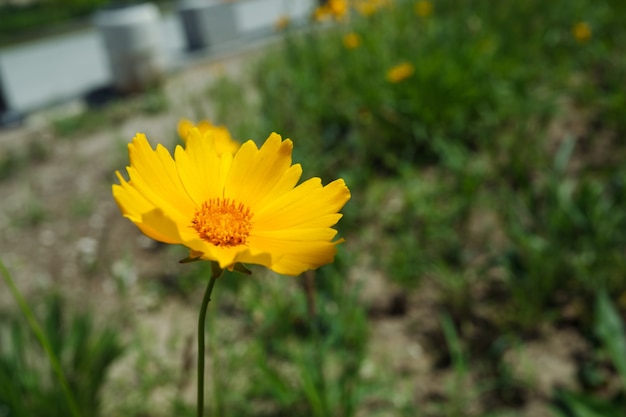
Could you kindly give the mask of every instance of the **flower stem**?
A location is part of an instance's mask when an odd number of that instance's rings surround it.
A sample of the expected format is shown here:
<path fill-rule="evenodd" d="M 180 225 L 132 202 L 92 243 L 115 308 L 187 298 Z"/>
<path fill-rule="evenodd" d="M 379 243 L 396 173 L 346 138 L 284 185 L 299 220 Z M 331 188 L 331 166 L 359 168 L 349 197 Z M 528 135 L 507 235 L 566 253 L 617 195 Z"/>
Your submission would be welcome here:
<path fill-rule="evenodd" d="M 216 262 L 211 262 L 212 272 L 210 280 L 205 291 L 201 306 L 198 323 L 198 339 L 197 386 L 197 417 L 202 417 L 204 408 L 204 390 L 205 346 L 205 324 L 207 309 L 215 282 L 221 275 L 223 271 Z"/>
<path fill-rule="evenodd" d="M 46 353 L 58 381 L 61 386 L 71 413 L 72 417 L 80 417 L 80 414 L 66 378 L 60 365 L 59 361 L 53 351 L 41 327 L 37 321 L 32 311 L 16 286 L 12 277 L 2 261 L 0 259 L 0 270 L 14 298 L 18 304 L 30 327 Z"/>

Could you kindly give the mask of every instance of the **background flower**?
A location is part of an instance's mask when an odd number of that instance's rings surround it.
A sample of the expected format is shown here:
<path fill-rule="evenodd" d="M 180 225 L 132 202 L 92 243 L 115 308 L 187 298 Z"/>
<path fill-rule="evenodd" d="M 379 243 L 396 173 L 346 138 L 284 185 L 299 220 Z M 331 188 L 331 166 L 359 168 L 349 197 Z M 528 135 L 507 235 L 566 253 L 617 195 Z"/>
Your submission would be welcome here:
<path fill-rule="evenodd" d="M 277 20 L 275 23 L 275 28 L 280 31 L 281 30 L 285 30 L 290 24 L 291 23 L 289 17 L 286 15 L 281 15 Z"/>
<path fill-rule="evenodd" d="M 212 135 L 206 137 L 210 137 L 215 143 L 216 150 L 219 155 L 225 152 L 229 152 L 234 153 L 239 148 L 240 144 L 233 139 L 228 129 L 224 126 L 219 126 L 213 125 L 209 120 L 202 120 L 196 125 L 188 119 L 181 119 L 178 124 L 177 128 L 178 134 L 182 141 L 186 141 L 189 133 L 195 126 L 202 134 L 209 131 L 212 131 Z"/>
<path fill-rule="evenodd" d="M 591 38 L 592 34 L 591 28 L 588 23 L 583 21 L 584 22 L 579 22 L 574 25 L 572 29 L 572 33 L 575 39 L 579 42 L 587 42 Z"/>
<path fill-rule="evenodd" d="M 427 17 L 431 15 L 433 10 L 433 7 L 431 2 L 427 0 L 421 0 L 417 2 L 416 1 L 414 8 L 416 14 L 420 17 Z"/>
<path fill-rule="evenodd" d="M 327 18 L 331 17 L 336 20 L 340 20 L 344 19 L 347 15 L 349 10 L 348 2 L 345 0 L 328 0 L 328 2 L 323 5 L 316 8 L 314 12 L 314 19 L 318 21 L 324 20 Z"/>
<path fill-rule="evenodd" d="M 360 44 L 361 43 L 361 39 L 359 35 L 353 32 L 349 32 L 351 33 L 346 34 L 343 39 L 344 46 L 349 49 L 353 49 L 357 48 Z"/>
<path fill-rule="evenodd" d="M 412 64 L 408 62 L 404 62 L 397 65 L 388 70 L 386 77 L 389 82 L 393 83 L 397 83 L 402 81 L 410 77 L 414 72 L 414 68 Z"/>

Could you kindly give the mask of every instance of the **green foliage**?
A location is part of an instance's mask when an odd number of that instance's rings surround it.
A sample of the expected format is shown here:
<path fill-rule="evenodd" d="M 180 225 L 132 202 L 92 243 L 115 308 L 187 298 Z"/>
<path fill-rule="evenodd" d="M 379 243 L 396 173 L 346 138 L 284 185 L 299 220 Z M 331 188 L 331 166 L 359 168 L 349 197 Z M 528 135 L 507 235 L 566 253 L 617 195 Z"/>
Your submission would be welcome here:
<path fill-rule="evenodd" d="M 624 288 L 623 270 L 626 265 L 620 249 L 626 242 L 626 238 L 620 232 L 626 225 L 626 203 L 624 196 L 623 168 L 597 179 L 590 176 L 580 178 L 570 178 L 560 168 L 548 173 L 542 185 L 526 194 L 512 194 L 509 199 L 508 210 L 504 212 L 511 245 L 504 253 L 505 263 L 511 275 L 511 288 L 516 301 L 514 306 L 530 325 L 543 314 L 558 291 L 568 287 L 568 297 L 582 296 L 600 285 L 617 290 Z"/>
<path fill-rule="evenodd" d="M 596 297 L 596 315 L 595 332 L 606 350 L 618 373 L 622 381 L 622 388 L 626 390 L 626 334 L 624 331 L 623 321 L 618 312 L 613 305 L 606 291 L 600 291 Z"/>
<path fill-rule="evenodd" d="M 420 18 L 413 13 L 414 1 L 399 2 L 370 16 L 352 15 L 349 23 L 287 35 L 284 46 L 262 59 L 257 74 L 261 110 L 269 127 L 297 140 L 295 160 L 307 160 L 306 166 L 326 180 L 340 175 L 347 179 L 353 194 L 353 206 L 345 209 L 356 219 L 346 225 L 356 232 L 366 223 L 368 233 L 380 234 L 373 250 L 391 277 L 409 286 L 417 284 L 424 275 L 436 276 L 452 292 L 451 303 L 470 305 L 462 300 L 470 284 L 467 277 L 483 275 L 495 266 L 504 268 L 510 311 L 502 317 L 503 322 L 531 328 L 538 320 L 554 318 L 566 287 L 565 300 L 582 299 L 589 310 L 587 292 L 599 282 L 615 290 L 624 288 L 622 247 L 626 205 L 623 189 L 621 156 L 626 151 L 616 138 L 621 128 L 611 112 L 622 105 L 623 58 L 609 46 L 625 36 L 617 23 L 625 18 L 623 7 L 611 1 L 503 2 L 446 0 L 435 3 L 432 15 Z M 575 138 L 552 129 L 569 112 L 592 115 L 586 132 Z M 404 61 L 413 66 L 413 74 L 395 83 L 386 79 L 387 70 Z M 598 163 L 585 158 L 593 139 L 587 135 L 607 136 L 606 150 L 597 154 Z M 576 40 L 573 25 L 585 21 L 591 28 L 590 39 Z M 360 45 L 349 50 L 341 39 L 350 32 L 359 35 Z M 576 108 L 563 109 L 563 98 L 576 100 Z"/>
<path fill-rule="evenodd" d="M 19 170 L 21 163 L 21 159 L 14 150 L 11 150 L 0 153 L 0 180 L 5 180 L 16 174 L 15 173 Z"/>
<path fill-rule="evenodd" d="M 259 296 L 250 307 L 249 318 L 251 327 L 257 321 L 260 325 L 254 333 L 255 342 L 250 352 L 250 360 L 254 365 L 248 391 L 237 393 L 237 398 L 246 397 L 246 404 L 241 404 L 239 400 L 226 406 L 229 415 L 287 416 L 294 415 L 328 416 L 332 415 L 351 416 L 355 414 L 362 397 L 367 391 L 372 389 L 360 374 L 367 344 L 367 324 L 363 309 L 358 304 L 355 292 L 344 279 L 345 271 L 339 260 L 339 265 L 329 266 L 319 270 L 316 274 L 306 274 L 300 279 L 299 288 L 293 288 L 290 282 L 274 288 L 265 279 L 261 282 L 254 282 L 254 294 Z M 289 296 L 285 296 L 285 285 L 292 287 Z"/>
<path fill-rule="evenodd" d="M 109 328 L 96 329 L 93 319 L 89 314 L 77 314 L 69 317 L 61 298 L 56 295 L 46 299 L 40 312 L 40 321 L 54 353 L 60 360 L 75 398 L 81 415 L 99 416 L 101 411 L 99 393 L 106 379 L 107 371 L 112 363 L 121 355 L 123 348 L 115 331 Z M 50 365 L 45 358 L 42 350 L 21 318 L 11 313 L 2 316 L 0 323 L 1 342 L 0 347 L 0 407 L 11 416 L 31 416 L 35 415 L 58 416 L 66 416 L 70 414 L 64 395 L 54 376 Z"/>
<path fill-rule="evenodd" d="M 39 140 L 30 140 L 25 150 L 20 150 L 13 147 L 8 147 L 5 149 L 0 150 L 0 181 L 7 180 L 13 177 L 22 169 L 27 166 L 29 166 L 46 161 L 49 154 L 49 150 L 46 144 Z"/>
<path fill-rule="evenodd" d="M 234 139 L 241 143 L 249 139 L 254 139 L 260 141 L 265 139 L 265 137 L 258 137 L 260 131 L 258 127 L 259 122 L 257 110 L 246 92 L 251 90 L 251 85 L 247 88 L 231 78 L 227 77 L 222 77 L 219 81 L 210 86 L 207 90 L 206 95 L 215 104 L 215 119 L 210 122 L 220 125 L 224 125 L 228 127 Z M 206 119 L 206 115 L 200 113 L 195 116 L 195 120 L 199 120 Z"/>
<path fill-rule="evenodd" d="M 607 400 L 590 395 L 571 392 L 562 390 L 557 392 L 555 400 L 558 407 L 555 411 L 560 417 L 616 417 L 624 415 L 626 411 L 626 402 L 624 398 L 624 393 L 626 389 L 626 336 L 622 319 L 606 291 L 601 290 L 596 293 L 595 331 L 603 349 L 607 352 L 608 356 L 615 367 L 621 380 L 621 386 L 620 395 L 613 399 Z"/>
<path fill-rule="evenodd" d="M 287 33 L 285 42 L 260 61 L 256 77 L 265 128 L 295 139 L 295 160 L 326 181 L 341 175 L 351 188 L 352 197 L 339 228 L 354 243 L 353 250 L 373 256 L 376 265 L 409 291 L 418 290 L 426 277 L 442 291 L 439 300 L 458 325 L 459 339 L 478 321 L 490 337 L 522 329 L 519 338 L 537 334 L 542 325 L 572 319 L 584 335 L 590 331 L 594 300 L 590 295 L 600 286 L 616 294 L 626 290 L 624 249 L 626 227 L 624 120 L 624 91 L 625 60 L 616 47 L 625 37 L 626 8 L 615 0 L 596 1 L 512 2 L 444 0 L 433 3 L 432 16 L 416 17 L 413 1 L 400 1 L 369 16 L 352 15 L 346 22 Z M 476 359 L 493 372 L 496 382 L 510 380 L 500 354 Z M 387 80 L 387 71 L 402 62 L 414 68 L 408 77 L 395 83 Z M 466 340 L 470 352 L 491 348 L 489 340 Z M 573 28 L 583 21 L 591 30 L 588 38 L 577 38 Z M 344 46 L 343 36 L 356 33 L 361 43 L 353 49 Z M 563 311 L 575 312 L 573 317 L 561 318 Z"/>
<path fill-rule="evenodd" d="M 559 392 L 557 399 L 564 403 L 563 409 L 555 409 L 555 416 L 560 417 L 619 417 L 624 415 L 624 408 L 613 405 L 609 402 L 603 401 L 593 396 L 577 394 L 568 392 Z"/>
<path fill-rule="evenodd" d="M 546 77 L 553 77 L 540 66 L 519 65 L 525 53 L 549 57 L 542 45 L 502 37 L 501 27 L 513 19 L 514 11 L 498 14 L 491 5 L 452 1 L 438 2 L 435 15 L 425 22 L 419 22 L 412 10 L 413 2 L 403 2 L 370 18 L 355 18 L 350 28 L 339 27 L 323 33 L 309 33 L 288 38 L 285 51 L 268 56 L 259 70 L 259 86 L 262 92 L 262 109 L 270 126 L 278 126 L 306 144 L 303 153 L 327 161 L 323 166 L 329 172 L 349 166 L 395 173 L 404 164 L 437 162 L 443 157 L 436 145 L 442 141 L 459 144 L 470 150 L 489 145 L 490 137 L 516 121 L 519 114 L 516 110 L 525 105 L 531 92 L 545 89 L 543 103 L 531 102 L 533 109 L 545 112 L 553 98 Z M 409 62 L 415 70 L 411 76 L 397 83 L 390 83 L 386 78 L 387 71 L 401 62 Z M 342 45 L 342 37 L 349 32 L 357 33 L 362 40 L 359 47 L 349 51 Z M 351 161 L 333 160 L 346 152 L 354 155 Z"/>

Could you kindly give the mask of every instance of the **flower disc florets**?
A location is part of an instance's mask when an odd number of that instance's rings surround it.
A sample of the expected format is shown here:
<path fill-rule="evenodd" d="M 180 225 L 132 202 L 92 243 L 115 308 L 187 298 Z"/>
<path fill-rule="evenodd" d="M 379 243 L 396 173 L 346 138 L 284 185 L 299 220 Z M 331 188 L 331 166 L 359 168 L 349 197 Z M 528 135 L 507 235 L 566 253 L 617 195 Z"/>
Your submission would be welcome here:
<path fill-rule="evenodd" d="M 219 199 L 211 199 L 207 202 L 204 202 L 194 215 L 191 227 L 196 230 L 200 238 L 216 246 L 225 247 L 229 247 L 241 245 L 245 245 L 250 232 L 252 215 L 249 209 L 240 203 L 236 204 L 233 200 L 221 198 Z"/>

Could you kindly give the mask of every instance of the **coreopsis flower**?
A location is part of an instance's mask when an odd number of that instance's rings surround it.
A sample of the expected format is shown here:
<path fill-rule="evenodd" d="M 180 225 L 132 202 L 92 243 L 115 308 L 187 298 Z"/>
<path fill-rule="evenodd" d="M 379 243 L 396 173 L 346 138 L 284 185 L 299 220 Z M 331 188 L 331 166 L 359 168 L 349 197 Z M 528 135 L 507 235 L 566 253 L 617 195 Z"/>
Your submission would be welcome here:
<path fill-rule="evenodd" d="M 353 32 L 350 32 L 343 37 L 343 42 L 344 46 L 348 49 L 353 49 L 358 48 L 361 42 L 361 39 L 359 35 Z"/>
<path fill-rule="evenodd" d="M 427 0 L 420 0 L 415 3 L 414 8 L 415 13 L 420 17 L 424 18 L 429 16 L 432 14 L 433 10 L 433 6 L 431 2 Z"/>
<path fill-rule="evenodd" d="M 387 80 L 392 83 L 397 83 L 402 81 L 410 77 L 414 72 L 414 68 L 412 64 L 408 62 L 404 62 L 397 65 L 388 70 L 386 76 Z"/>
<path fill-rule="evenodd" d="M 337 232 L 332 228 L 342 216 L 339 212 L 350 197 L 350 192 L 341 178 L 323 186 L 319 178 L 313 178 L 297 185 L 303 171 L 299 164 L 292 165 L 292 141 L 273 132 L 259 149 L 253 141 L 247 141 L 235 152 L 217 153 L 215 143 L 209 136 L 215 133 L 211 129 L 203 134 L 195 127 L 188 134 L 185 147 L 177 146 L 173 159 L 168 150 L 159 144 L 154 150 L 143 134 L 137 134 L 129 145 L 130 165 L 127 169 L 129 181 L 117 172 L 120 184 L 113 185 L 113 194 L 124 216 L 131 220 L 145 235 L 162 242 L 183 245 L 190 249 L 190 259 L 202 259 L 217 262 L 221 269 L 234 269 L 238 263 L 261 264 L 281 274 L 296 275 L 334 261 L 337 245 L 342 239 L 334 240 Z"/>
<path fill-rule="evenodd" d="M 575 39 L 580 43 L 589 41 L 592 35 L 591 27 L 588 23 L 583 21 L 584 22 L 579 22 L 574 25 L 572 29 L 572 33 Z"/>
<path fill-rule="evenodd" d="M 328 0 L 327 4 L 333 16 L 338 19 L 342 19 L 348 12 L 348 2 L 345 0 Z"/>
<path fill-rule="evenodd" d="M 391 6 L 394 2 L 391 0 L 358 0 L 354 2 L 354 7 L 358 13 L 364 16 L 370 16 L 374 14 L 383 8 Z"/>
<path fill-rule="evenodd" d="M 179 137 L 185 142 L 190 131 L 195 127 L 203 134 L 210 130 L 214 131 L 212 135 L 206 136 L 215 142 L 216 150 L 220 155 L 225 152 L 229 152 L 234 153 L 239 148 L 240 144 L 233 139 L 228 129 L 224 126 L 219 126 L 213 125 L 209 120 L 202 120 L 196 125 L 188 119 L 181 119 L 178 124 L 177 129 Z"/>
<path fill-rule="evenodd" d="M 363 16 L 370 16 L 376 13 L 377 9 L 378 9 L 377 4 L 373 2 L 370 0 L 362 0 L 357 2 L 354 6 L 358 13 L 362 15 Z"/>
<path fill-rule="evenodd" d="M 288 16 L 284 15 L 283 15 L 279 17 L 275 23 L 275 28 L 280 31 L 284 30 L 289 26 L 291 22 Z"/>
<path fill-rule="evenodd" d="M 330 16 L 336 20 L 342 20 L 348 15 L 349 8 L 347 0 L 328 0 L 325 4 L 316 8 L 314 12 L 314 18 L 316 21 L 320 21 L 324 20 Z"/>

